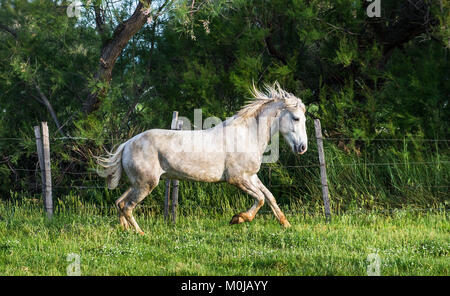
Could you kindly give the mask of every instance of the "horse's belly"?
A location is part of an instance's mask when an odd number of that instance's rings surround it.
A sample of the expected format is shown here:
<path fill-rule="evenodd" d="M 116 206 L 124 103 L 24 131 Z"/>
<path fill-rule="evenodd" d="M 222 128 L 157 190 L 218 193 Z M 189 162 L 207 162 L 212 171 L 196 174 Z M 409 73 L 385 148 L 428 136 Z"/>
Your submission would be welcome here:
<path fill-rule="evenodd" d="M 197 181 L 210 182 L 217 182 L 224 181 L 224 170 L 225 162 L 223 153 L 201 153 L 191 152 L 189 153 L 174 153 L 165 157 L 165 162 L 163 165 L 164 173 L 161 177 L 166 179 L 169 178 Z"/>

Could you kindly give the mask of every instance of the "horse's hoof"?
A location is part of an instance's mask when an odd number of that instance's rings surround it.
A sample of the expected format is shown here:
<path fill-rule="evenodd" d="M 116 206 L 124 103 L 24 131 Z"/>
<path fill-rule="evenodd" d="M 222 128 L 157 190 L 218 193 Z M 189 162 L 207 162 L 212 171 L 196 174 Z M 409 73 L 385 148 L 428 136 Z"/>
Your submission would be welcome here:
<path fill-rule="evenodd" d="M 235 224 L 239 224 L 245 222 L 244 218 L 240 215 L 242 214 L 237 214 L 233 216 L 229 224 L 231 225 Z"/>

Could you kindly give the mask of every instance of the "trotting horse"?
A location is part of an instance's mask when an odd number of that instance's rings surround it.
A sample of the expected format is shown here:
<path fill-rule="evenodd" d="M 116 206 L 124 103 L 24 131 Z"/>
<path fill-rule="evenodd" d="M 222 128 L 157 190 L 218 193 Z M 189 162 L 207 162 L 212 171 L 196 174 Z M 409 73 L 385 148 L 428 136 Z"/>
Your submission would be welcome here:
<path fill-rule="evenodd" d="M 206 130 L 174 130 L 152 129 L 139 134 L 120 145 L 114 153 L 109 153 L 109 157 L 98 157 L 97 160 L 102 169 L 98 171 L 99 176 L 106 177 L 109 189 L 117 188 L 123 169 L 127 175 L 132 185 L 115 203 L 119 213 L 120 224 L 127 230 L 131 225 L 138 233 L 144 234 L 131 213 L 133 209 L 158 185 L 160 178 L 212 182 L 227 182 L 239 188 L 254 198 L 255 202 L 248 211 L 239 213 L 232 217 L 230 224 L 234 224 L 252 221 L 266 200 L 281 226 L 289 228 L 290 224 L 278 206 L 274 197 L 257 176 L 264 153 L 272 136 L 279 130 L 295 154 L 304 154 L 307 149 L 305 106 L 300 99 L 282 89 L 276 82 L 273 86 L 266 86 L 264 92 L 252 87 L 253 100 L 235 115 L 222 123 Z M 276 122 L 277 128 L 273 128 Z"/>

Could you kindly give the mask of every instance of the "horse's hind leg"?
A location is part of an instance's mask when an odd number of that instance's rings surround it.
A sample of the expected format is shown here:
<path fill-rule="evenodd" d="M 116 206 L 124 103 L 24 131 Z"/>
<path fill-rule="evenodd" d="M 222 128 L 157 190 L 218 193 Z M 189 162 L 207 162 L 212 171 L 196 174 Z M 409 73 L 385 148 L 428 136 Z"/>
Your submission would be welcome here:
<path fill-rule="evenodd" d="M 125 217 L 123 212 L 123 208 L 126 202 L 126 199 L 129 195 L 131 191 L 131 188 L 130 188 L 122 194 L 115 202 L 116 207 L 118 211 L 119 220 L 120 224 L 124 229 L 128 229 L 130 225 Z"/>
<path fill-rule="evenodd" d="M 131 192 L 129 196 L 126 200 L 125 204 L 123 208 L 123 212 L 124 216 L 130 225 L 134 228 L 136 232 L 143 235 L 144 233 L 139 226 L 136 221 L 132 214 L 132 212 L 135 207 L 139 203 L 155 188 L 158 183 L 157 181 L 148 184 L 142 185 L 138 187 L 134 187 Z"/>

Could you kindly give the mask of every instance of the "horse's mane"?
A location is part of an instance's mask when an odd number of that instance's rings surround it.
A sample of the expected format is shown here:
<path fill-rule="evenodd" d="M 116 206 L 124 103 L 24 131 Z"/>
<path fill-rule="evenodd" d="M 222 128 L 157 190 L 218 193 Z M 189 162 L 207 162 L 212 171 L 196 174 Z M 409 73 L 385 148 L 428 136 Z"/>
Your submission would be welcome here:
<path fill-rule="evenodd" d="M 290 93 L 282 89 L 278 82 L 276 82 L 271 86 L 266 84 L 264 87 L 264 91 L 258 90 L 254 84 L 251 91 L 253 98 L 236 114 L 236 118 L 238 121 L 256 117 L 261 113 L 265 106 L 273 102 L 283 101 L 285 108 L 291 108 L 301 106 L 305 111 L 305 106 L 301 100 Z"/>

